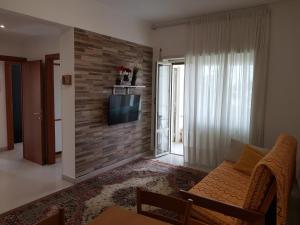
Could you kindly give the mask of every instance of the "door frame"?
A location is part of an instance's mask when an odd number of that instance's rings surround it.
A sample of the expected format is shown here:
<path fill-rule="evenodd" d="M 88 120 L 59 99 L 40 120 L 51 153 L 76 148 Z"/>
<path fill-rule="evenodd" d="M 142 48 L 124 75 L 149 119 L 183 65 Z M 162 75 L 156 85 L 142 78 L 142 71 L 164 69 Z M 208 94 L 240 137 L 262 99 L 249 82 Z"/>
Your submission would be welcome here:
<path fill-rule="evenodd" d="M 157 127 L 158 117 L 157 119 L 158 103 L 159 99 L 158 98 L 158 86 L 159 78 L 158 80 L 159 72 L 159 65 L 170 65 L 172 70 L 172 63 L 171 63 L 164 61 L 157 61 L 156 63 L 156 67 L 155 86 L 155 114 L 154 137 L 155 140 L 154 143 L 155 144 L 154 149 L 155 150 L 154 154 L 156 158 L 159 157 L 169 154 L 171 149 L 171 142 L 169 142 L 169 150 L 168 152 L 164 152 L 160 154 L 157 154 Z M 171 100 L 171 95 L 172 89 L 171 82 L 169 82 L 170 89 L 169 96 Z M 171 128 L 169 125 L 169 139 L 170 139 L 171 129 Z M 170 80 L 171 78 L 172 72 L 170 69 Z M 169 113 L 169 117 L 170 119 L 171 114 L 170 110 Z M 170 122 L 169 120 L 170 125 L 171 125 L 171 120 Z"/>
<path fill-rule="evenodd" d="M 45 124 L 46 146 L 46 164 L 55 164 L 56 160 L 55 143 L 55 119 L 54 86 L 54 61 L 60 59 L 60 57 L 59 53 L 55 53 L 57 54 L 51 54 L 45 55 L 45 74 L 46 78 L 45 91 Z"/>
<path fill-rule="evenodd" d="M 173 107 L 174 107 L 173 103 L 174 103 L 173 87 L 174 77 L 173 78 L 174 66 L 177 65 L 184 65 L 184 71 L 185 69 L 185 62 L 184 58 L 177 58 L 179 59 L 171 60 L 170 61 L 172 64 L 172 75 L 171 79 L 172 91 L 171 95 L 172 109 L 171 111 L 173 111 Z M 171 137 L 170 135 L 171 141 L 170 154 L 182 156 L 184 156 L 184 152 L 183 150 L 183 155 L 177 154 L 172 152 L 172 144 L 173 132 L 172 134 L 173 129 L 173 125 L 174 121 L 172 120 L 173 114 L 172 112 L 171 119 Z M 185 99 L 184 97 L 186 96 L 183 96 L 183 105 L 184 103 Z M 184 126 L 184 118 L 183 120 L 183 128 Z M 185 138 L 183 137 L 182 137 L 183 139 Z M 184 137 L 184 134 L 183 135 Z"/>
<path fill-rule="evenodd" d="M 163 156 L 167 154 L 175 154 L 171 152 L 172 148 L 171 142 L 172 132 L 172 122 L 170 118 L 170 127 L 169 134 L 170 141 L 169 152 L 164 153 L 157 155 L 156 156 L 157 148 L 156 150 L 157 142 L 157 128 L 156 130 L 157 124 L 157 114 L 158 104 L 157 106 L 158 99 L 157 101 L 158 95 L 158 73 L 159 75 L 158 66 L 160 64 L 165 64 L 165 65 L 169 64 L 171 65 L 171 69 L 170 74 L 171 72 L 170 83 L 170 97 L 171 105 L 173 102 L 172 90 L 173 74 L 173 66 L 176 65 L 186 65 L 185 58 L 183 57 L 180 57 L 176 58 L 165 58 L 161 60 L 156 62 L 156 66 L 155 85 L 155 110 L 154 117 L 155 115 L 154 126 L 154 155 L 155 157 L 159 157 Z M 172 110 L 168 113 L 170 113 L 170 117 L 171 119 L 172 117 Z M 183 127 L 185 126 L 183 122 Z M 173 107 L 172 104 L 171 107 Z"/>
<path fill-rule="evenodd" d="M 12 86 L 12 78 L 10 69 L 9 65 L 13 63 L 16 64 L 22 64 L 22 62 L 26 62 L 27 58 L 22 57 L 8 56 L 4 55 L 0 55 L 0 61 L 4 61 L 5 63 L 5 84 L 6 104 L 6 111 L 7 131 L 7 150 L 13 150 L 14 148 L 14 127 L 13 114 L 13 105 Z"/>
<path fill-rule="evenodd" d="M 26 62 L 27 60 L 27 58 L 22 57 L 8 56 L 4 55 L 0 55 L 0 61 L 11 62 Z"/>
<path fill-rule="evenodd" d="M 59 59 L 59 53 L 53 54 L 45 55 L 45 74 L 46 78 L 45 91 L 45 127 L 46 134 L 45 138 L 46 144 L 46 164 L 55 164 L 55 138 L 54 103 L 54 91 L 53 68 L 53 61 Z M 12 80 L 11 73 L 8 67 L 5 65 L 5 85 L 6 103 L 7 137 L 7 150 L 14 150 L 13 115 L 13 108 L 12 85 Z M 26 62 L 27 58 L 22 57 L 8 56 L 4 55 L 0 55 L 0 61 L 4 61 L 5 64 L 9 63 L 22 64 L 22 62 Z"/>

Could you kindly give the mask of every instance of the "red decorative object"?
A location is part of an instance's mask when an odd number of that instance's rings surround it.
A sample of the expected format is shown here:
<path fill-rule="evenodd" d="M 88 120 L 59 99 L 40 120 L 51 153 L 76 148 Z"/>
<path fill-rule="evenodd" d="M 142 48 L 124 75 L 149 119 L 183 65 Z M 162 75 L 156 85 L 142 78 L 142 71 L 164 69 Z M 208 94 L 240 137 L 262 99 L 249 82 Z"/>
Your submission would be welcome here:
<path fill-rule="evenodd" d="M 117 66 L 117 71 L 120 73 L 125 73 L 123 72 L 130 73 L 132 72 L 132 70 L 128 68 L 123 66 L 119 66 L 118 68 Z"/>
<path fill-rule="evenodd" d="M 119 74 L 119 76 L 120 77 L 116 78 L 116 84 L 119 85 L 130 85 L 131 81 L 131 76 L 132 70 L 128 68 L 123 66 L 119 66 L 118 68 L 117 66 L 117 70 Z"/>

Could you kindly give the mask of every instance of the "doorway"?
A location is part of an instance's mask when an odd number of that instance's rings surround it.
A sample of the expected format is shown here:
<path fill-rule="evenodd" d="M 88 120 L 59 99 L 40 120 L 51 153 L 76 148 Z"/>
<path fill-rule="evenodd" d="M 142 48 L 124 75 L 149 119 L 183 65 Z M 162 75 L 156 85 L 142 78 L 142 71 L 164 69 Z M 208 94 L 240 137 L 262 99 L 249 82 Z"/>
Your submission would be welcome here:
<path fill-rule="evenodd" d="M 3 198 L 0 204 L 0 213 L 7 211 L 55 192 L 70 185 L 69 182 L 64 181 L 64 177 L 75 179 L 72 166 L 75 162 L 66 154 L 53 159 L 52 163 L 49 162 L 49 154 L 56 156 L 55 147 L 52 153 L 48 145 L 50 141 L 47 136 L 48 132 L 46 129 L 49 115 L 48 111 L 50 103 L 46 100 L 51 97 L 51 93 L 45 91 L 47 86 L 52 83 L 47 81 L 48 74 L 46 69 L 47 65 L 45 55 L 59 53 L 64 55 L 64 60 L 60 61 L 64 68 L 68 67 L 72 55 L 70 51 L 72 40 L 73 28 L 48 21 L 0 9 L 1 24 L 6 27 L 0 30 L 0 41 L 1 45 L 0 66 L 0 174 L 1 180 L 0 195 Z M 21 136 L 22 138 L 21 143 L 15 143 L 15 139 L 17 135 L 14 128 L 17 120 L 13 113 L 17 107 L 13 105 L 14 97 L 12 90 L 14 76 L 7 76 L 13 79 L 5 79 L 7 74 L 13 74 L 14 67 L 4 67 L 9 63 L 21 65 L 22 76 L 21 83 L 26 82 L 27 91 L 21 88 L 22 97 L 20 106 L 22 111 Z M 62 88 L 61 83 L 62 71 L 61 67 L 57 65 L 54 70 L 58 71 L 57 80 L 60 85 L 52 94 L 61 91 Z M 53 114 L 52 122 L 55 128 L 55 119 L 59 120 L 64 119 Z M 27 152 L 27 150 L 38 149 L 38 154 L 35 152 Z M 67 93 L 73 92 L 68 87 Z M 42 160 L 36 163 L 35 159 Z M 27 113 L 22 109 L 26 107 Z M 36 144 L 42 147 L 36 148 Z M 69 128 L 68 122 L 65 127 Z M 34 154 L 35 160 L 31 158 Z M 65 141 L 68 143 L 68 136 Z M 57 134 L 53 132 L 53 137 Z M 25 80 L 23 78 L 31 78 Z M 55 107 L 55 103 L 51 106 Z M 63 105 L 61 102 L 57 104 Z M 60 150 L 65 150 L 60 147 Z"/>
<path fill-rule="evenodd" d="M 57 54 L 50 54 L 45 56 L 46 83 L 45 87 L 46 103 L 45 107 L 46 111 L 46 143 L 47 154 L 46 155 L 48 164 L 54 164 L 56 161 L 57 154 L 61 154 L 62 150 L 62 132 L 61 109 L 61 97 L 62 91 L 60 69 L 60 56 L 57 52 Z"/>
<path fill-rule="evenodd" d="M 178 59 L 174 60 L 167 60 L 157 63 L 156 86 L 156 99 L 155 142 L 155 156 L 158 157 L 169 154 L 173 154 L 183 156 L 184 153 L 183 148 L 183 133 L 184 87 L 184 69 L 185 67 L 183 59 Z"/>
<path fill-rule="evenodd" d="M 172 74 L 171 78 L 172 88 L 172 94 L 171 99 L 172 103 L 171 124 L 171 147 L 170 151 L 172 154 L 183 155 L 183 130 L 184 96 L 184 67 L 185 67 L 183 63 L 177 63 L 172 65 Z"/>
<path fill-rule="evenodd" d="M 5 86 L 6 110 L 7 150 L 11 150 L 15 149 L 15 144 L 18 144 L 18 149 L 22 149 L 23 158 L 42 165 L 47 164 L 54 164 L 56 160 L 56 155 L 62 151 L 61 122 L 61 87 L 59 65 L 59 54 L 45 55 L 45 67 L 41 60 L 32 61 L 28 61 L 24 58 L 17 58 L 11 59 L 11 57 L 1 56 L 5 64 Z"/>
<path fill-rule="evenodd" d="M 8 150 L 14 149 L 14 144 L 23 142 L 23 157 L 28 160 L 40 164 L 45 164 L 44 145 L 43 103 L 42 66 L 41 61 L 27 61 L 19 62 L 5 61 L 5 78 L 6 100 L 7 135 L 7 142 Z"/>
<path fill-rule="evenodd" d="M 14 144 L 21 143 L 23 142 L 22 123 L 22 90 L 21 69 L 21 65 L 20 63 L 16 63 L 11 65 L 12 74 L 11 72 L 12 78 L 12 89 L 13 109 L 13 122 Z"/>

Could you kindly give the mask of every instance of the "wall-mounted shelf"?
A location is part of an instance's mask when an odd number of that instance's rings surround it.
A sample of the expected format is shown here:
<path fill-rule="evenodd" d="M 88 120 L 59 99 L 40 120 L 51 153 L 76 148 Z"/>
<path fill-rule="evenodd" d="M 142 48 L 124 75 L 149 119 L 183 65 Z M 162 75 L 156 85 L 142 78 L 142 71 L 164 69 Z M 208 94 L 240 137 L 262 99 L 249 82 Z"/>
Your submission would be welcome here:
<path fill-rule="evenodd" d="M 129 90 L 132 88 L 146 88 L 146 86 L 138 86 L 124 85 L 115 85 L 111 88 L 113 88 L 113 94 L 115 94 L 116 87 L 117 88 L 121 88 L 126 89 L 126 93 L 129 94 Z"/>

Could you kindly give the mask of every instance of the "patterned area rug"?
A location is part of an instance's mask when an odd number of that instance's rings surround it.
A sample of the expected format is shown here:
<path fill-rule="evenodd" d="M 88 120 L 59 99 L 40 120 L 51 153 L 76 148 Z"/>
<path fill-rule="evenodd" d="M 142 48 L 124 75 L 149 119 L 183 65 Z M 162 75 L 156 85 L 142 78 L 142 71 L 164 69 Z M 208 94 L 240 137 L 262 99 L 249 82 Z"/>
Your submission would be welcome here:
<path fill-rule="evenodd" d="M 114 205 L 118 205 L 131 210 L 135 210 L 136 206 L 135 197 L 135 191 L 136 187 L 143 187 L 151 191 L 169 195 L 176 195 L 180 189 L 187 190 L 202 179 L 206 174 L 200 171 L 171 165 L 151 160 L 139 160 L 105 173 L 48 196 L 8 212 L 4 214 L 0 215 L 0 225 L 33 225 L 42 218 L 51 206 L 63 207 L 65 210 L 66 225 L 77 225 L 86 224 L 102 212 L 104 208 Z"/>

